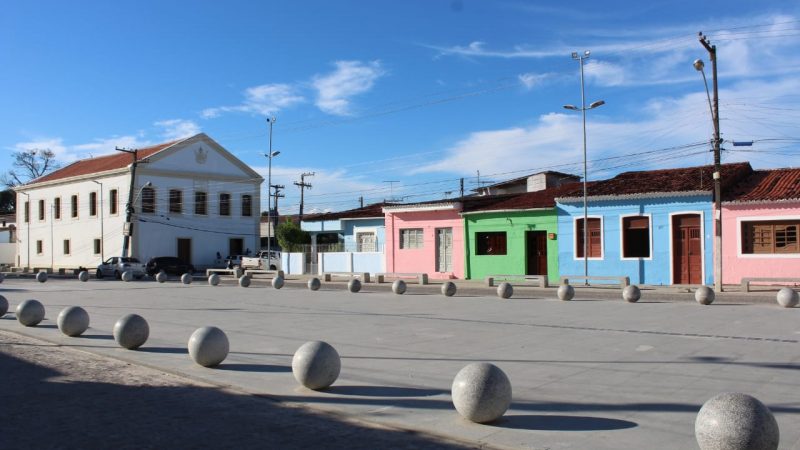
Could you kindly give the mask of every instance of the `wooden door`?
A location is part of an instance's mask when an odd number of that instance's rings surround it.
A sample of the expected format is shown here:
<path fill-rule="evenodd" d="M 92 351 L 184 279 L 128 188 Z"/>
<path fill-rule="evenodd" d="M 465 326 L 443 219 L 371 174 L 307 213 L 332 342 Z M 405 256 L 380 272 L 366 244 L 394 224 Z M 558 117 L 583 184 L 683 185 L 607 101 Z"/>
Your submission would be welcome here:
<path fill-rule="evenodd" d="M 177 238 L 177 257 L 187 264 L 192 264 L 191 255 L 191 239 L 185 238 Z"/>
<path fill-rule="evenodd" d="M 452 228 L 440 228 L 436 230 L 436 262 L 437 272 L 448 272 L 452 271 L 452 257 L 453 243 Z"/>
<path fill-rule="evenodd" d="M 547 239 L 545 231 L 526 231 L 526 274 L 531 275 L 547 275 Z"/>
<path fill-rule="evenodd" d="M 672 216 L 673 240 L 673 284 L 702 284 L 702 266 L 703 262 L 700 220 L 700 215 L 694 214 Z"/>

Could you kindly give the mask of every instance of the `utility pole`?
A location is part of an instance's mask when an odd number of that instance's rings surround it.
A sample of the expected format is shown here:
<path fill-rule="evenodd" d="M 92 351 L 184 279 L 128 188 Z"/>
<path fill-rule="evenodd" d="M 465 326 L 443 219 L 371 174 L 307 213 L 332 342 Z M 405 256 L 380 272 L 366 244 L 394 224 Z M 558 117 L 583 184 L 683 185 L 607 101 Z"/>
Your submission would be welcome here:
<path fill-rule="evenodd" d="M 130 239 L 133 233 L 133 227 L 131 221 L 134 210 L 133 206 L 135 183 L 135 176 L 138 160 L 138 150 L 115 147 L 115 150 L 131 154 L 132 158 L 130 182 L 128 200 L 126 207 L 126 216 L 123 231 L 123 246 L 121 256 L 126 258 L 128 255 Z M 102 246 L 102 239 L 101 241 L 101 248 Z"/>
<path fill-rule="evenodd" d="M 464 197 L 464 177 L 460 178 L 460 197 Z"/>
<path fill-rule="evenodd" d="M 272 226 L 276 229 L 279 217 L 278 210 L 278 198 L 282 198 L 286 196 L 280 192 L 286 187 L 283 185 L 270 185 L 274 190 L 272 195 L 274 200 L 274 208 L 275 214 L 271 216 L 273 221 Z"/>
<path fill-rule="evenodd" d="M 713 88 L 712 115 L 714 130 L 713 144 L 714 160 L 714 172 L 713 176 L 714 184 L 714 204 L 715 210 L 714 221 L 715 225 L 714 260 L 714 279 L 715 291 L 722 292 L 722 243 L 721 178 L 721 142 L 719 116 L 718 87 L 717 66 L 717 57 L 716 46 L 711 44 L 707 37 L 700 32 L 698 37 L 699 41 L 708 52 L 712 67 L 712 80 Z M 695 68 L 702 73 L 705 82 L 705 75 L 702 69 L 703 67 L 702 60 L 695 61 Z"/>
<path fill-rule="evenodd" d="M 364 200 L 363 196 L 360 196 L 359 198 L 360 208 L 363 208 L 364 206 Z"/>
<path fill-rule="evenodd" d="M 306 188 L 311 189 L 312 185 L 304 182 L 305 176 L 313 176 L 316 174 L 313 172 L 305 172 L 300 175 L 301 181 L 293 183 L 300 188 L 300 192 L 301 196 L 300 198 L 299 217 L 299 221 L 302 221 L 303 217 L 304 207 L 304 192 Z"/>

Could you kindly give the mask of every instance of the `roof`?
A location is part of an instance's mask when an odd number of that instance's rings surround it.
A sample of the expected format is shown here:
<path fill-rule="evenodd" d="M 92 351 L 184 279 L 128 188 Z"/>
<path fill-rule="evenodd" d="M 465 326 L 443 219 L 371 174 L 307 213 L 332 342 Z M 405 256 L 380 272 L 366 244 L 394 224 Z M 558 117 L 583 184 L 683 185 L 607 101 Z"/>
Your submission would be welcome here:
<path fill-rule="evenodd" d="M 625 172 L 607 180 L 588 182 L 588 197 L 598 197 L 615 198 L 636 196 L 637 197 L 658 197 L 670 194 L 705 194 L 713 192 L 713 179 L 714 165 L 644 171 Z M 752 173 L 752 168 L 748 162 L 724 164 L 721 167 L 721 174 L 722 192 L 726 191 L 731 187 Z M 582 192 L 579 190 L 558 198 L 565 199 L 582 198 Z"/>
<path fill-rule="evenodd" d="M 582 192 L 582 183 L 574 182 L 559 186 L 538 191 L 522 193 L 510 196 L 501 196 L 504 198 L 495 198 L 493 202 L 489 203 L 465 205 L 464 209 L 464 213 L 514 210 L 524 210 L 533 209 L 554 208 L 556 203 L 555 198 L 565 195 L 572 195 L 578 191 Z"/>
<path fill-rule="evenodd" d="M 403 204 L 388 205 L 390 208 L 395 209 L 386 212 L 396 213 L 415 212 L 422 208 L 429 210 L 436 210 L 453 209 L 457 208 L 461 211 L 472 210 L 483 207 L 492 205 L 500 201 L 514 197 L 521 194 L 499 194 L 501 195 L 468 196 L 444 199 L 440 199 L 422 202 Z"/>
<path fill-rule="evenodd" d="M 730 189 L 723 191 L 723 200 L 727 202 L 741 203 L 800 200 L 800 168 L 784 168 L 768 170 L 756 170 L 752 174 Z"/>
<path fill-rule="evenodd" d="M 84 175 L 124 168 L 131 164 L 133 158 L 130 154 L 123 152 L 118 152 L 113 154 L 76 161 L 60 169 L 38 178 L 27 183 L 28 185 L 54 181 Z M 137 149 L 137 161 L 141 161 L 173 145 L 187 139 L 181 139 L 143 148 Z"/>
<path fill-rule="evenodd" d="M 478 191 L 496 187 L 500 187 L 506 185 L 517 184 L 522 181 L 527 179 L 532 176 L 541 174 L 548 175 L 553 175 L 563 179 L 563 178 L 580 179 L 580 177 L 576 175 L 555 171 L 545 171 L 541 172 L 538 172 L 507 180 L 499 182 L 492 184 L 482 186 L 478 188 L 473 189 L 473 191 Z"/>
<path fill-rule="evenodd" d="M 345 219 L 376 218 L 385 216 L 382 210 L 385 206 L 395 205 L 395 203 L 385 202 L 379 202 L 362 207 L 343 211 L 314 214 L 307 214 L 303 216 L 303 222 L 326 221 Z"/>

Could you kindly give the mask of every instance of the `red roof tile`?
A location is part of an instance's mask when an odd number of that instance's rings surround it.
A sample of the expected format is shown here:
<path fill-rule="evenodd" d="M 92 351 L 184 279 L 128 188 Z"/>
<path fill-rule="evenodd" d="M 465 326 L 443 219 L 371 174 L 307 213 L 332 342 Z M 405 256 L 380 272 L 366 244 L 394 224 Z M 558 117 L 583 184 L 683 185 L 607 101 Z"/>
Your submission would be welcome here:
<path fill-rule="evenodd" d="M 727 191 L 723 191 L 725 201 L 738 202 L 751 202 L 793 200 L 800 200 L 800 168 L 783 168 L 785 169 L 762 170 L 755 171 L 740 183 Z"/>
<path fill-rule="evenodd" d="M 126 167 L 132 162 L 132 158 L 129 153 L 119 152 L 114 154 L 81 160 L 72 163 L 60 169 L 31 181 L 27 184 L 33 184 L 58 180 L 73 177 L 107 171 Z M 181 140 L 177 140 L 144 148 L 138 149 L 137 160 L 140 161 L 180 141 Z"/>
<path fill-rule="evenodd" d="M 385 216 L 381 209 L 386 206 L 396 205 L 395 203 L 382 202 L 372 204 L 362 207 L 343 211 L 304 215 L 303 222 L 324 221 L 346 219 L 371 218 L 381 217 Z"/>

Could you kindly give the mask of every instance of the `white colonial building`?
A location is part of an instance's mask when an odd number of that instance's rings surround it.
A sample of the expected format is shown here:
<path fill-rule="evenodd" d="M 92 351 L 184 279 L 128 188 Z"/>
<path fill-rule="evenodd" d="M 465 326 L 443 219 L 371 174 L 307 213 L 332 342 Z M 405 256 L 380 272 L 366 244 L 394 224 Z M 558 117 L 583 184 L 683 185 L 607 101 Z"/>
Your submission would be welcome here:
<path fill-rule="evenodd" d="M 155 256 L 177 256 L 199 268 L 215 265 L 219 257 L 258 250 L 261 176 L 203 133 L 189 138 L 136 150 L 137 164 L 133 164 L 134 154 L 124 152 L 78 161 L 17 188 L 17 265 L 23 267 L 60 269 L 96 266 L 103 260 L 126 253 L 145 262 Z M 127 225 L 127 204 L 132 196 L 130 225 Z M 127 252 L 122 247 L 129 240 Z"/>

